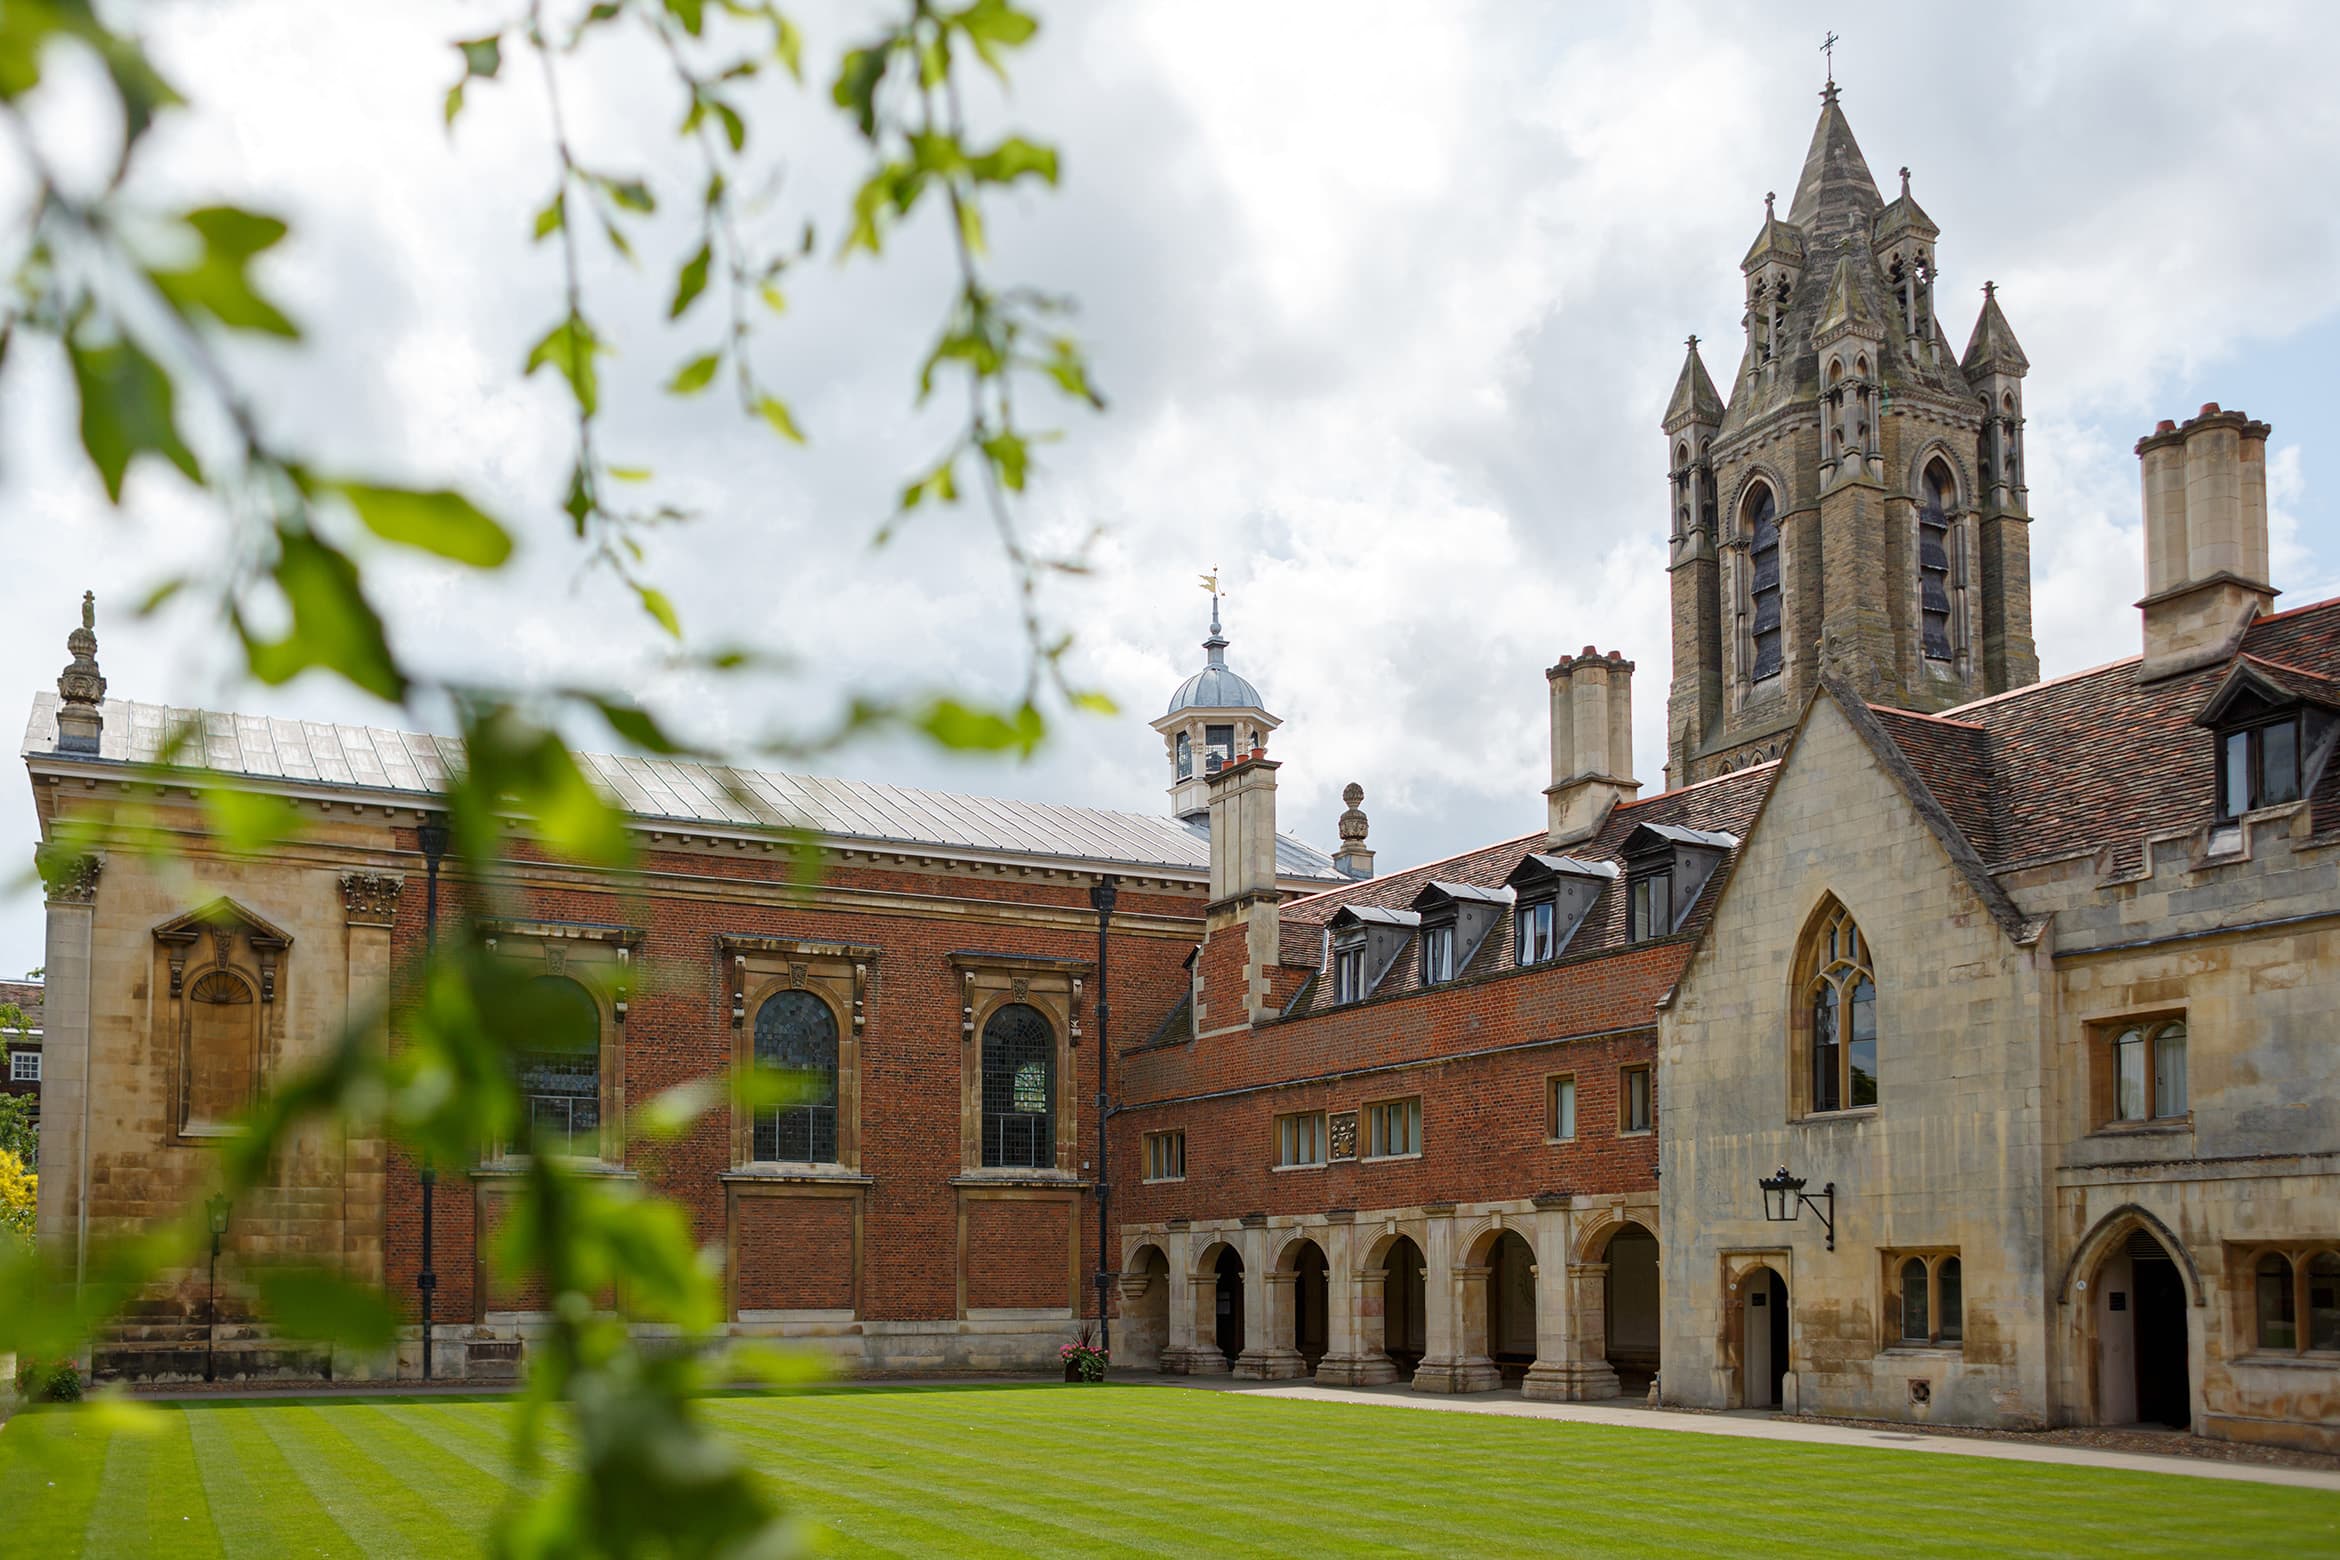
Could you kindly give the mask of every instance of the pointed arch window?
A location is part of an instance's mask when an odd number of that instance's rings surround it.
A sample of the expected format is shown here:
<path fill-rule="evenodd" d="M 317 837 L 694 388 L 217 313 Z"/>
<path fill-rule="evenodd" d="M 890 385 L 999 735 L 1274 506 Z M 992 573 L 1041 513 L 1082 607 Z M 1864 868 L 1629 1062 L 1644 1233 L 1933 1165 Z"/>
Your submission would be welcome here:
<path fill-rule="evenodd" d="M 1944 463 L 1937 459 L 1926 466 L 1918 534 L 1918 576 L 1923 654 L 1929 659 L 1948 660 L 1954 656 L 1951 586 L 1952 525 L 1957 510 L 1956 483 Z"/>
<path fill-rule="evenodd" d="M 830 1004 L 810 991 L 788 990 L 775 993 L 757 1009 L 754 1036 L 754 1063 L 759 1074 L 776 1086 L 779 1102 L 757 1106 L 753 1124 L 753 1156 L 760 1162 L 836 1163 L 838 1134 L 839 1028 Z"/>
<path fill-rule="evenodd" d="M 984 1025 L 981 1056 L 982 1164 L 987 1167 L 1048 1169 L 1055 1167 L 1054 1143 L 1056 1031 L 1046 1015 L 1026 1004 L 1012 1002 L 998 1009 Z"/>
<path fill-rule="evenodd" d="M 1867 943 L 1849 913 L 1831 901 L 1808 942 L 1802 996 L 1807 1021 L 1807 1111 L 1817 1113 L 1872 1107 L 1878 1103 L 1878 1050 L 1877 989 Z"/>
<path fill-rule="evenodd" d="M 1758 484 L 1745 500 L 1743 528 L 1747 537 L 1750 680 L 1759 681 L 1778 674 L 1782 663 L 1782 609 L 1781 554 L 1776 497 L 1767 485 Z"/>

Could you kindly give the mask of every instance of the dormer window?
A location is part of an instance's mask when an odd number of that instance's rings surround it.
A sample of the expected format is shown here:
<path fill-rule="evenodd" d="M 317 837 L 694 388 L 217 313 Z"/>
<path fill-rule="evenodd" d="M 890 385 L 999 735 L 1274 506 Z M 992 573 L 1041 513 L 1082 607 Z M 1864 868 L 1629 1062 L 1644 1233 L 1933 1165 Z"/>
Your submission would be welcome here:
<path fill-rule="evenodd" d="M 1455 964 L 1455 926 L 1450 923 L 1425 928 L 1423 933 L 1421 982 L 1426 986 L 1453 979 Z"/>
<path fill-rule="evenodd" d="M 1565 951 L 1603 889 L 1619 874 L 1613 863 L 1567 856 L 1529 853 L 1510 874 L 1506 884 L 1516 897 L 1515 926 L 1515 965 L 1526 967 L 1556 959 Z"/>
<path fill-rule="evenodd" d="M 1552 899 L 1543 899 L 1519 906 L 1515 962 L 1523 966 L 1544 962 L 1557 956 L 1557 947 L 1555 938 L 1556 904 Z"/>
<path fill-rule="evenodd" d="M 1707 883 L 1739 840 L 1729 833 L 1649 823 L 1637 825 L 1623 845 L 1629 892 L 1628 940 L 1637 943 L 1667 936 L 1680 928 Z"/>
<path fill-rule="evenodd" d="M 1332 991 L 1334 1003 L 1352 1003 L 1372 997 L 1382 986 L 1404 952 L 1412 946 L 1422 918 L 1410 910 L 1397 910 L 1375 905 L 1346 904 L 1329 919 L 1326 929 L 1330 946 Z"/>
<path fill-rule="evenodd" d="M 2219 741 L 2219 812 L 2222 817 L 2234 817 L 2252 810 L 2297 800 L 2301 793 L 2301 749 L 2299 717 L 2295 714 L 2253 726 L 2222 732 Z"/>
<path fill-rule="evenodd" d="M 1334 996 L 1337 1003 L 1349 1003 L 1361 1000 L 1366 993 L 1365 965 L 1367 952 L 1361 935 L 1354 941 L 1336 945 L 1333 952 Z"/>

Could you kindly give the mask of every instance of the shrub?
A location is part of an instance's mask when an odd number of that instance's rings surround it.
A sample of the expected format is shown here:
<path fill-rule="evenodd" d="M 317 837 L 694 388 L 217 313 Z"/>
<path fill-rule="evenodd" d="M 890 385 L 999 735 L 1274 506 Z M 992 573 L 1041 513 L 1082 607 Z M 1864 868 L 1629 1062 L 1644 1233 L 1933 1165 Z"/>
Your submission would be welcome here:
<path fill-rule="evenodd" d="M 69 1358 L 48 1361 L 24 1360 L 19 1362 L 16 1383 L 19 1396 L 28 1403 L 43 1402 L 69 1403 L 79 1401 L 83 1395 L 83 1383 L 75 1362 Z"/>

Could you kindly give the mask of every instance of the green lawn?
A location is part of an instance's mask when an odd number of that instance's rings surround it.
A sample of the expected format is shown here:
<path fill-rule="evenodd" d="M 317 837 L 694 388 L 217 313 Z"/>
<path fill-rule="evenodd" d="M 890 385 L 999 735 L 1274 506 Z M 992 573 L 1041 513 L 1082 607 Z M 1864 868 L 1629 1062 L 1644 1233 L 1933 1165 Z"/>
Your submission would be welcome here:
<path fill-rule="evenodd" d="M 1734 1553 L 2167 1555 L 2340 1553 L 2340 1493 L 1881 1450 L 1800 1447 L 1699 1435 L 1381 1407 L 1317 1404 L 1218 1392 L 1045 1387 L 884 1387 L 721 1398 L 708 1405 L 813 1518 L 825 1549 L 844 1554 L 1650 1554 Z M 34 1556 L 466 1555 L 506 1492 L 503 1402 L 444 1398 L 195 1403 L 168 1408 L 159 1434 L 112 1434 L 82 1410 L 21 1415 L 0 1432 L 0 1554 Z"/>

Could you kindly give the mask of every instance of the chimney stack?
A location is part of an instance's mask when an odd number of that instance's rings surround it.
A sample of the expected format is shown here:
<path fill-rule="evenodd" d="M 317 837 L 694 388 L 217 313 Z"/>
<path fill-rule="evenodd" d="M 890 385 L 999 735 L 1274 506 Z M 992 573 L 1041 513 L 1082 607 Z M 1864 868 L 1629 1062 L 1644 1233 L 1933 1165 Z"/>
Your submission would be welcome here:
<path fill-rule="evenodd" d="M 1205 908 L 1205 934 L 1196 974 L 1196 1032 L 1199 1037 L 1241 1028 L 1272 1012 L 1269 971 L 1281 958 L 1275 793 L 1278 764 L 1255 749 L 1209 775 L 1210 900 Z"/>
<path fill-rule="evenodd" d="M 2141 461 L 2145 538 L 2146 594 L 2138 604 L 2143 614 L 2143 656 L 2138 677 L 2145 682 L 2222 661 L 2232 654 L 2252 620 L 2270 609 L 2276 592 L 2271 584 L 2265 458 L 2268 425 L 2210 403 L 2182 426 L 2166 419 L 2135 447 Z"/>
<path fill-rule="evenodd" d="M 57 679 L 60 699 L 57 716 L 56 753 L 96 755 L 100 752 L 103 721 L 101 708 L 107 685 L 96 660 L 97 640 L 94 631 L 94 592 L 85 592 L 80 626 L 69 633 L 68 648 L 73 658 Z"/>
<path fill-rule="evenodd" d="M 1613 650 L 1604 656 L 1589 644 L 1579 657 L 1565 657 L 1547 671 L 1551 718 L 1552 785 L 1548 788 L 1548 844 L 1555 847 L 1584 839 L 1599 829 L 1614 806 L 1635 796 L 1640 784 L 1632 775 L 1631 678 L 1635 665 Z"/>

